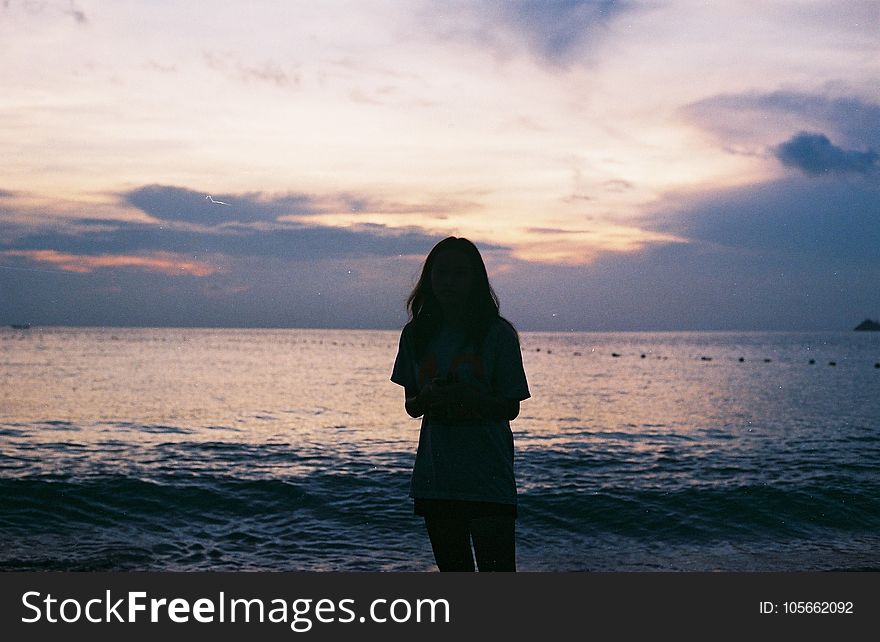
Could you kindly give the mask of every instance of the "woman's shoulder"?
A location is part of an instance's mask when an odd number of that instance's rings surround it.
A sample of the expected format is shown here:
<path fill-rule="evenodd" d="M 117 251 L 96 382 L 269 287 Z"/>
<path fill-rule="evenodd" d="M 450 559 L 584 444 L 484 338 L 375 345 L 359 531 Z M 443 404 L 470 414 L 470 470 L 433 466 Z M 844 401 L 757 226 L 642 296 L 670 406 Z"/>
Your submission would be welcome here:
<path fill-rule="evenodd" d="M 414 318 L 408 320 L 404 325 L 401 330 L 401 334 L 411 335 L 415 333 L 417 329 L 417 320 Z"/>
<path fill-rule="evenodd" d="M 489 334 L 494 334 L 501 340 L 513 341 L 518 344 L 519 340 L 518 333 L 512 323 L 500 315 L 491 323 L 489 330 Z"/>
<path fill-rule="evenodd" d="M 414 334 L 414 328 L 412 320 L 411 320 L 402 327 L 400 334 L 400 339 L 401 343 L 403 343 L 411 341 Z"/>

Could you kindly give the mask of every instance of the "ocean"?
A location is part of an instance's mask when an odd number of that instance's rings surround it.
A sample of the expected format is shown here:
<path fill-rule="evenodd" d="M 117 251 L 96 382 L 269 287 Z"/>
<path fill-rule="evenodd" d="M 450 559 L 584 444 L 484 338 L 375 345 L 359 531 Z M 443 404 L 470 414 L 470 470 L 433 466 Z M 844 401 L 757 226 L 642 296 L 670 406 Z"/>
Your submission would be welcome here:
<path fill-rule="evenodd" d="M 104 570 L 435 571 L 422 520 L 413 515 L 407 487 L 420 425 L 404 413 L 402 390 L 388 380 L 399 340 L 397 331 L 328 330 L 32 327 L 0 330 L 0 570 Z M 880 333 L 717 333 L 520 333 L 531 396 L 513 423 L 518 486 L 517 559 L 521 571 L 753 571 L 880 570 L 880 365 Z"/>

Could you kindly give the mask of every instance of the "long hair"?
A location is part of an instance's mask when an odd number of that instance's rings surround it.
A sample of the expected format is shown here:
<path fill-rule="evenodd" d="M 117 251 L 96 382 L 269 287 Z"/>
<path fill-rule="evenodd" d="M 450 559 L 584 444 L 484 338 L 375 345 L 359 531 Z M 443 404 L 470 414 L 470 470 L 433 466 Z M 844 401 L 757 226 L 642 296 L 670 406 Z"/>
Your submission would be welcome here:
<path fill-rule="evenodd" d="M 500 317 L 498 297 L 490 285 L 485 265 L 477 247 L 469 239 L 450 236 L 437 243 L 426 257 L 418 282 L 409 296 L 406 303 L 414 338 L 415 356 L 420 360 L 430 340 L 438 331 L 443 320 L 442 308 L 433 290 L 431 275 L 436 257 L 443 252 L 456 251 L 464 255 L 469 262 L 472 278 L 470 292 L 464 306 L 465 333 L 468 339 L 479 350 L 493 321 L 500 318 L 514 328 L 507 320 Z"/>

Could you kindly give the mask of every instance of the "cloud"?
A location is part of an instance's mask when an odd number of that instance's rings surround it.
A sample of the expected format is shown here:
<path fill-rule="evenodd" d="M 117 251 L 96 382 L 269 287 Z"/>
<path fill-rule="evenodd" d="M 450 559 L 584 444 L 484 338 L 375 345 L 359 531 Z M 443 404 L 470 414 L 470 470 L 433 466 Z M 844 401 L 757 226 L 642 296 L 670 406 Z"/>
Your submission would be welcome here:
<path fill-rule="evenodd" d="M 399 328 L 406 320 L 405 300 L 418 275 L 418 259 L 411 257 L 332 258 L 299 262 L 253 261 L 236 264 L 233 269 L 202 277 L 132 268 L 72 272 L 53 269 L 0 269 L 0 291 L 5 295 L 0 310 L 0 324 L 28 322 L 34 324 L 129 326 L 273 327 Z"/>
<path fill-rule="evenodd" d="M 620 193 L 628 191 L 634 188 L 632 183 L 626 180 L 619 179 L 606 180 L 602 185 L 607 191 Z"/>
<path fill-rule="evenodd" d="M 154 184 L 141 187 L 121 194 L 122 201 L 162 221 L 188 223 L 211 226 L 235 222 L 244 223 L 287 221 L 324 215 L 373 213 L 430 215 L 439 218 L 452 213 L 477 210 L 482 207 L 481 203 L 466 197 L 458 199 L 445 196 L 418 202 L 403 202 L 385 199 L 381 196 L 346 192 L 315 194 L 292 192 L 282 194 L 246 193 L 208 193 L 181 187 Z"/>
<path fill-rule="evenodd" d="M 137 223 L 117 225 L 113 230 L 87 228 L 79 232 L 47 231 L 25 234 L 13 240 L 0 244 L 0 250 L 50 250 L 79 255 L 118 254 L 124 255 L 153 251 L 164 251 L 183 255 L 204 257 L 216 254 L 232 257 L 255 257 L 302 260 L 336 257 L 423 255 L 440 239 L 414 230 L 396 231 L 377 225 L 343 228 L 312 226 L 280 226 L 268 229 L 255 229 L 244 227 L 232 227 L 219 229 L 196 230 Z"/>
<path fill-rule="evenodd" d="M 665 202 L 639 224 L 690 240 L 686 243 L 654 243 L 627 253 L 602 253 L 589 265 L 563 266 L 517 259 L 508 248 L 479 243 L 502 303 L 502 312 L 523 330 L 847 329 L 880 307 L 876 250 L 880 245 L 880 201 L 876 184 L 832 174 L 817 179 L 796 174 L 775 182 Z M 188 223 L 149 224 L 94 220 L 78 222 L 82 229 L 19 233 L 14 241 L 0 242 L 3 263 L 13 270 L 0 270 L 0 288 L 9 304 L 0 307 L 0 321 L 69 324 L 393 327 L 403 320 L 403 304 L 425 254 L 440 239 L 417 230 L 393 230 L 375 224 L 343 229 L 298 225 L 251 227 L 238 223 L 200 230 Z M 564 230 L 544 228 L 531 231 L 558 246 Z M 217 272 L 198 277 L 198 266 L 213 267 Z"/>
<path fill-rule="evenodd" d="M 42 15 L 47 9 L 55 13 L 56 11 L 71 17 L 77 24 L 84 25 L 88 23 L 88 18 L 83 10 L 78 7 L 74 0 L 69 0 L 66 2 L 50 2 L 46 0 L 37 1 L 33 0 L 22 0 L 16 4 L 27 14 L 33 16 Z M 4 10 L 9 10 L 11 4 L 10 0 L 3 0 L 2 6 Z"/>
<path fill-rule="evenodd" d="M 178 72 L 178 66 L 175 64 L 164 64 L 160 62 L 153 60 L 149 60 L 144 66 L 148 69 L 164 74 L 173 74 Z"/>
<path fill-rule="evenodd" d="M 611 23 L 619 16 L 636 8 L 635 3 L 618 0 L 510 0 L 502 2 L 489 2 L 429 3 L 429 19 L 432 29 L 442 37 L 467 41 L 495 49 L 496 53 L 506 55 L 510 47 L 523 47 L 540 61 L 555 66 L 566 67 L 573 63 L 586 61 L 586 54 L 604 35 Z"/>
<path fill-rule="evenodd" d="M 200 276 L 204 270 L 198 266 L 226 264 L 227 260 L 282 261 L 309 261 L 374 257 L 425 256 L 439 238 L 414 227 L 392 228 L 370 222 L 339 227 L 294 220 L 296 216 L 343 212 L 357 212 L 383 206 L 387 211 L 431 213 L 455 204 L 450 201 L 422 204 L 385 203 L 368 196 L 337 194 L 319 197 L 294 193 L 272 196 L 257 193 L 208 195 L 182 187 L 148 185 L 119 195 L 122 203 L 142 210 L 159 222 L 130 221 L 90 216 L 83 218 L 53 218 L 36 221 L 34 212 L 28 209 L 19 217 L 14 205 L 3 213 L 5 221 L 0 239 L 0 250 L 6 257 L 58 266 L 69 271 L 125 266 L 154 271 L 175 270 L 185 261 L 184 270 Z M 485 244 L 486 249 L 507 250 L 500 245 Z"/>
<path fill-rule="evenodd" d="M 8 257 L 22 257 L 34 262 L 50 264 L 63 271 L 79 273 L 89 273 L 102 268 L 132 268 L 171 275 L 185 274 L 198 277 L 204 277 L 220 272 L 220 268 L 171 253 L 159 252 L 146 255 L 80 255 L 63 253 L 53 250 L 8 250 L 0 252 L 0 255 Z"/>
<path fill-rule="evenodd" d="M 158 223 L 89 217 L 36 220 L 34 216 L 5 218 L 0 239 L 0 288 L 5 298 L 0 317 L 12 322 L 77 324 L 336 327 L 381 327 L 404 321 L 404 303 L 424 256 L 443 237 L 410 227 L 394 228 L 368 223 L 339 227 L 273 221 L 276 215 L 293 209 L 316 211 L 321 207 L 296 195 L 277 196 L 216 194 L 216 199 L 239 204 L 238 216 L 208 216 L 203 208 L 236 212 L 233 206 L 212 205 L 200 192 L 180 187 L 148 186 L 122 195 L 124 204 L 137 203 L 156 216 Z M 511 248 L 479 242 L 482 251 L 508 256 Z M 363 199 L 359 204 L 366 208 L 372 205 Z"/>
<path fill-rule="evenodd" d="M 227 222 L 275 221 L 280 216 L 316 214 L 322 211 L 313 196 L 299 193 L 291 193 L 278 196 L 267 196 L 255 193 L 239 194 L 209 194 L 179 187 L 160 185 L 148 185 L 121 194 L 124 201 L 158 219 L 168 221 L 182 221 L 205 225 L 214 225 Z M 222 201 L 230 205 L 219 205 L 210 201 L 209 195 L 216 201 Z"/>
<path fill-rule="evenodd" d="M 863 175 L 878 169 L 880 158 L 877 153 L 871 150 L 864 152 L 843 149 L 834 145 L 825 135 L 817 133 L 801 132 L 773 149 L 774 155 L 786 166 L 797 168 L 809 175 L 819 175 L 830 172 L 845 174 L 850 173 Z"/>
<path fill-rule="evenodd" d="M 89 214 L 81 204 L 64 204 L 51 201 L 19 203 L 15 192 L 0 191 L 1 215 L 4 221 L 0 235 L 0 252 L 26 266 L 33 263 L 52 264 L 66 271 L 125 266 L 150 271 L 163 271 L 168 261 L 195 263 L 183 268 L 194 274 L 204 271 L 200 267 L 271 261 L 311 261 L 375 257 L 424 256 L 440 238 L 415 227 L 392 227 L 371 223 L 321 225 L 313 218 L 328 215 L 374 212 L 442 217 L 443 213 L 478 208 L 479 203 L 445 198 L 411 203 L 388 201 L 369 195 L 338 193 L 317 196 L 298 193 L 271 195 L 259 193 L 208 194 L 183 187 L 149 185 L 116 195 L 124 209 L 103 206 Z M 153 220 L 131 220 L 131 205 L 148 215 Z M 502 245 L 486 244 L 487 249 L 507 251 Z"/>
<path fill-rule="evenodd" d="M 580 234 L 586 232 L 585 230 L 574 230 L 558 228 L 540 227 L 528 227 L 523 230 L 529 234 L 544 235 L 573 234 Z"/>
<path fill-rule="evenodd" d="M 208 67 L 232 79 L 247 82 L 268 83 L 280 88 L 294 89 L 299 87 L 301 80 L 299 74 L 287 71 L 277 63 L 271 60 L 256 64 L 244 63 L 237 59 L 236 55 L 230 52 L 219 53 L 208 51 L 204 51 L 203 56 Z"/>
<path fill-rule="evenodd" d="M 78 8 L 72 0 L 70 0 L 69 7 L 64 13 L 71 16 L 79 24 L 88 24 L 88 19 L 86 15 L 82 10 Z"/>
<path fill-rule="evenodd" d="M 379 106 L 405 110 L 414 109 L 427 109 L 437 107 L 439 103 L 434 100 L 410 96 L 407 92 L 401 91 L 398 86 L 384 84 L 370 87 L 358 86 L 348 90 L 348 97 L 351 102 L 362 105 Z"/>
<path fill-rule="evenodd" d="M 814 261 L 810 256 L 775 253 L 756 254 L 694 243 L 652 246 L 632 255 L 605 255 L 590 265 L 574 268 L 552 265 L 514 264 L 514 269 L 494 277 L 493 284 L 502 302 L 502 313 L 524 329 L 565 331 L 570 330 L 848 330 L 875 310 L 880 310 L 880 291 L 875 287 L 880 271 L 876 263 L 854 264 L 843 259 L 832 264 Z"/>
<path fill-rule="evenodd" d="M 645 217 L 642 223 L 646 228 L 672 233 L 701 247 L 723 252 L 732 251 L 750 261 L 761 262 L 802 264 L 806 263 L 863 265 L 876 262 L 877 250 L 880 245 L 880 192 L 875 184 L 864 181 L 852 181 L 833 174 L 820 180 L 806 177 L 792 177 L 763 184 L 731 189 L 663 206 Z"/>
<path fill-rule="evenodd" d="M 577 57 L 583 46 L 596 39 L 612 20 L 631 8 L 631 3 L 617 0 L 515 0 L 502 3 L 501 16 L 504 22 L 524 35 L 533 51 L 541 58 L 558 63 L 569 62 Z"/>
<path fill-rule="evenodd" d="M 859 148 L 880 148 L 880 105 L 854 96 L 834 97 L 795 91 L 778 91 L 764 93 L 756 92 L 716 95 L 687 105 L 681 109 L 686 119 L 717 134 L 728 146 L 742 142 L 767 143 L 774 138 L 778 139 L 780 132 L 817 131 L 832 132 L 834 138 L 844 145 Z"/>
<path fill-rule="evenodd" d="M 627 254 L 604 252 L 587 265 L 564 266 L 505 258 L 509 267 L 492 281 L 502 299 L 504 314 L 526 328 L 540 330 L 846 330 L 880 309 L 879 268 L 876 249 L 880 246 L 880 187 L 875 183 L 833 173 L 818 178 L 794 174 L 776 181 L 708 193 L 670 197 L 635 222 L 644 229 L 671 235 L 687 242 L 651 243 Z"/>

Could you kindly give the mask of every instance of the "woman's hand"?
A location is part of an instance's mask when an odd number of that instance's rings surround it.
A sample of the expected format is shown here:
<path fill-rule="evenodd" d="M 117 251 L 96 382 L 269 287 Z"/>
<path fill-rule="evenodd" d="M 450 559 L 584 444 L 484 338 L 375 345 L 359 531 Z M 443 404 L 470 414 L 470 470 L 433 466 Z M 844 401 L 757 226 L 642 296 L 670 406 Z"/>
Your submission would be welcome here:
<path fill-rule="evenodd" d="M 476 406 L 480 395 L 480 390 L 475 384 L 466 381 L 451 384 L 445 387 L 445 392 L 451 402 L 456 403 L 463 404 L 467 406 Z"/>
<path fill-rule="evenodd" d="M 417 392 L 413 390 L 407 390 L 406 408 L 411 417 L 417 417 L 429 412 L 435 417 L 442 420 L 458 420 L 479 418 L 482 414 L 482 404 L 485 398 L 479 386 L 471 382 L 460 382 L 451 376 L 445 378 L 435 378 L 428 382 Z"/>
<path fill-rule="evenodd" d="M 418 394 L 417 399 L 422 406 L 428 408 L 432 408 L 443 401 L 444 397 L 442 389 L 442 380 L 439 378 L 434 378 L 422 387 Z"/>
<path fill-rule="evenodd" d="M 476 383 L 465 381 L 446 384 L 441 382 L 436 385 L 433 391 L 434 406 L 430 408 L 438 418 L 450 421 L 475 420 L 513 420 L 519 415 L 519 401 L 497 397 L 486 391 Z"/>
<path fill-rule="evenodd" d="M 435 380 L 428 385 L 425 398 L 428 403 L 428 407 L 436 416 L 447 419 L 459 419 L 474 418 L 478 416 L 480 393 L 478 386 L 469 382 L 456 382 L 448 383 L 443 380 Z"/>
<path fill-rule="evenodd" d="M 434 417 L 442 421 L 483 420 L 487 419 L 512 420 L 519 416 L 519 401 L 496 397 L 482 389 L 479 385 L 471 382 L 457 382 L 450 379 L 442 379 L 436 378 L 429 382 L 417 393 L 413 390 L 407 398 L 407 410 L 413 418 L 430 411 Z"/>

